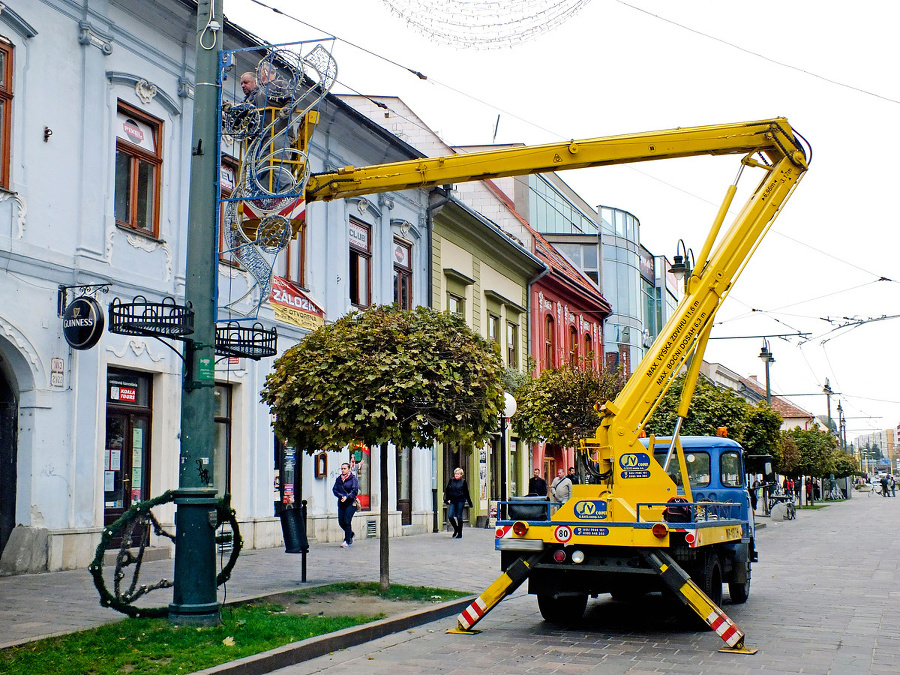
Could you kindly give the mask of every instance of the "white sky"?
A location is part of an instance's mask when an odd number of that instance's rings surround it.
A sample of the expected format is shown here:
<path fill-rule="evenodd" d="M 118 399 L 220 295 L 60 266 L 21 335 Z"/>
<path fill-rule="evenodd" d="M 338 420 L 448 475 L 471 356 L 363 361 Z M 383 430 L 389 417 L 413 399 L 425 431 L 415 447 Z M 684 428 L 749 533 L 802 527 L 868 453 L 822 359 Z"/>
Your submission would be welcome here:
<path fill-rule="evenodd" d="M 696 125 L 738 122 L 783 116 L 813 145 L 813 164 L 719 313 L 712 337 L 810 332 L 810 341 L 772 339 L 771 390 L 788 398 L 814 415 L 828 414 L 822 387 L 829 377 L 834 419 L 839 400 L 848 419 L 848 440 L 872 431 L 896 427 L 900 419 L 900 392 L 896 391 L 897 361 L 892 352 L 900 319 L 888 319 L 837 331 L 824 318 L 873 318 L 900 314 L 900 271 L 894 263 L 900 231 L 894 197 L 900 187 L 895 160 L 900 154 L 900 79 L 896 76 L 900 55 L 900 3 L 861 0 L 848 4 L 800 0 L 772 5 L 736 0 L 593 0 L 572 19 L 529 43 L 497 50 L 463 50 L 437 44 L 415 31 L 377 0 L 343 0 L 334 3 L 260 0 L 321 30 L 315 30 L 246 0 L 225 0 L 225 16 L 266 40 L 279 44 L 334 35 L 427 76 L 427 81 L 338 40 L 332 50 L 339 66 L 337 92 L 399 96 L 450 145 L 491 143 L 498 113 L 500 117 L 496 143 L 541 143 Z M 642 242 L 651 252 L 672 257 L 679 237 L 697 254 L 726 189 L 738 171 L 738 157 L 679 160 L 566 172 L 560 174 L 589 204 L 616 206 L 640 218 Z M 712 339 L 705 358 L 764 383 L 764 365 L 758 357 L 762 339 Z M 753 188 L 759 176 L 750 172 L 740 187 Z"/>

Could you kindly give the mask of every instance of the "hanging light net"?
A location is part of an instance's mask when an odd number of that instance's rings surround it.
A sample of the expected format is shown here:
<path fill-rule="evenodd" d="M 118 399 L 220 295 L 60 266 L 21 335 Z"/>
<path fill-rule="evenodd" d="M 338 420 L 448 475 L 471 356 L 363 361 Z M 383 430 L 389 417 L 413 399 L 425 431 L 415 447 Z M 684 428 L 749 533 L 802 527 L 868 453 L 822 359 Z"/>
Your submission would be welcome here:
<path fill-rule="evenodd" d="M 510 46 L 527 41 L 546 31 L 553 29 L 573 16 L 591 0 L 381 0 L 398 16 L 419 32 L 441 43 L 461 48 L 489 49 Z"/>

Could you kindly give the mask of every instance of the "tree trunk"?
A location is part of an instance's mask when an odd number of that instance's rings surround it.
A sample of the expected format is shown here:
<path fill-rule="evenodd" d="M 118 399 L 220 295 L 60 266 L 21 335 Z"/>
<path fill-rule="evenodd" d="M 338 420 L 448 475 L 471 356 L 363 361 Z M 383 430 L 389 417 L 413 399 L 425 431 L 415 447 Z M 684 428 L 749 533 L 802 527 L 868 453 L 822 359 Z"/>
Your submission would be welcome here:
<path fill-rule="evenodd" d="M 380 587 L 384 592 L 390 588 L 389 560 L 388 503 L 388 442 L 383 442 L 380 447 Z"/>

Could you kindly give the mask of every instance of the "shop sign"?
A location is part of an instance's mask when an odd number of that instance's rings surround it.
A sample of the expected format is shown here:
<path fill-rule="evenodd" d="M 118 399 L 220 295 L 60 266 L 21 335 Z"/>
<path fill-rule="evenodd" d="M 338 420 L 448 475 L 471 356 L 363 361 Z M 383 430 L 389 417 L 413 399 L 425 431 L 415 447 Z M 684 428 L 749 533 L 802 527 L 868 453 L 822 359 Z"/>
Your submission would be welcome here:
<path fill-rule="evenodd" d="M 102 335 L 105 323 L 103 311 L 98 302 L 93 298 L 82 296 L 74 299 L 67 307 L 63 315 L 63 333 L 67 342 L 73 349 L 82 350 L 89 349 L 96 345 Z"/>
<path fill-rule="evenodd" d="M 274 318 L 279 321 L 297 326 L 309 330 L 313 330 L 324 325 L 324 311 L 309 298 L 295 285 L 286 279 L 274 275 L 272 282 L 270 301 L 274 311 Z"/>

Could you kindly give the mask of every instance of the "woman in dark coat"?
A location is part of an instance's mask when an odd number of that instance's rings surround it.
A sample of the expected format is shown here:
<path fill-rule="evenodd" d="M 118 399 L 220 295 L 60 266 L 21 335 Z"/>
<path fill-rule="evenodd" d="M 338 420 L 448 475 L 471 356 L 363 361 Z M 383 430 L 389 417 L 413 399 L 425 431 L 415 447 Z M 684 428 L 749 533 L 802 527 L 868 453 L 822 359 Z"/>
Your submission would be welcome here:
<path fill-rule="evenodd" d="M 453 478 L 449 481 L 445 490 L 445 503 L 449 505 L 448 514 L 448 519 L 454 529 L 454 533 L 451 538 L 462 538 L 463 517 L 463 509 L 466 504 L 470 507 L 473 505 L 470 496 L 468 485 L 464 477 L 464 471 L 460 468 L 455 468 Z"/>

